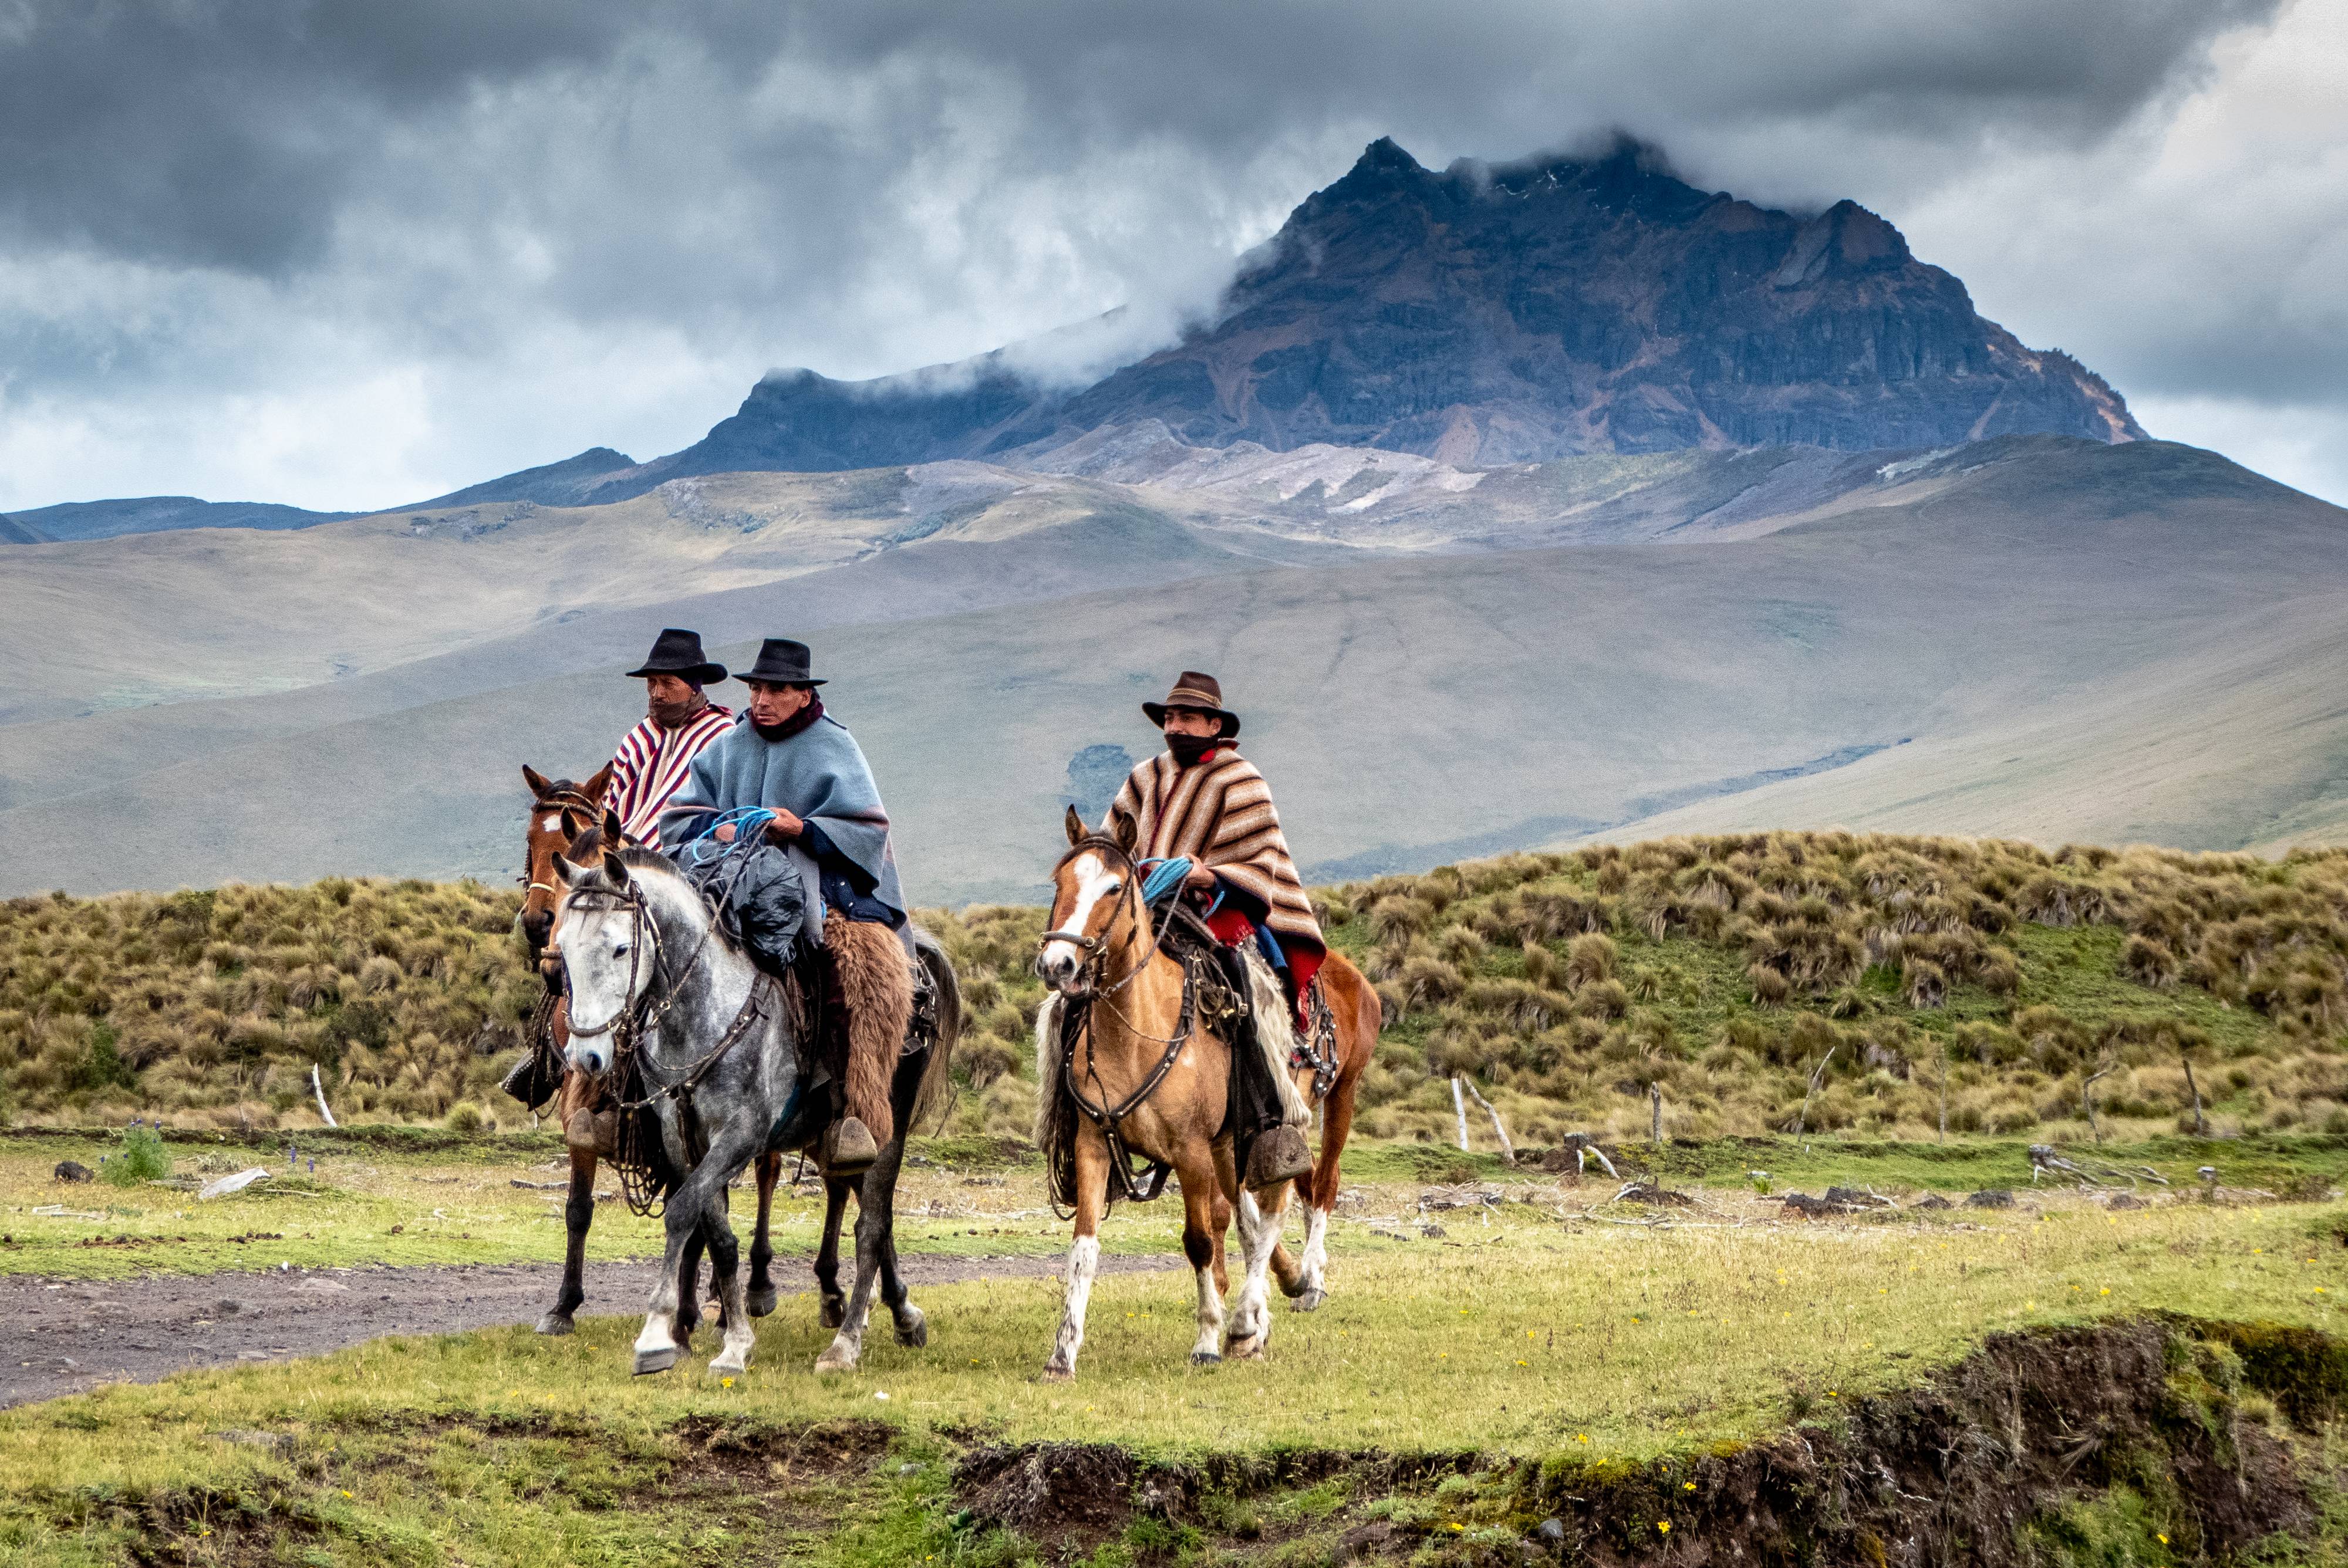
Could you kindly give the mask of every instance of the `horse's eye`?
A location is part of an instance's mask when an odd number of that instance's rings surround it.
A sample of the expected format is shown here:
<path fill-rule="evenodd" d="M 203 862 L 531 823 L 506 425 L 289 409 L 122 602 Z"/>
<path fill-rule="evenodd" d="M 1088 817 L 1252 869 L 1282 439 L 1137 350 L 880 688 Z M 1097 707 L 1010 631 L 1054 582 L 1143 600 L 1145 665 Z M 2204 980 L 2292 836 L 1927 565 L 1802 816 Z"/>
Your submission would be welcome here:
<path fill-rule="evenodd" d="M 1122 894 L 1125 885 L 1121 878 L 1112 880 L 1107 891 L 1109 897 L 1117 897 Z"/>
<path fill-rule="evenodd" d="M 625 956 L 629 949 L 629 944 L 623 942 L 614 946 L 614 957 Z"/>

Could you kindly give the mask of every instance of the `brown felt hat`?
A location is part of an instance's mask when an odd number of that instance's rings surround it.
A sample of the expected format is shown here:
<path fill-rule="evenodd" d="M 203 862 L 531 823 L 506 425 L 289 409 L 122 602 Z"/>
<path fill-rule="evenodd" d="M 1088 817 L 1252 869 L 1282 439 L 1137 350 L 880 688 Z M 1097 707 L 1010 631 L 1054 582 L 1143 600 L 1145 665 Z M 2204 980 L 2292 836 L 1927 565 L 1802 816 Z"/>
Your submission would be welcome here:
<path fill-rule="evenodd" d="M 1212 677 L 1198 671 L 1182 671 L 1164 702 L 1142 702 L 1141 709 L 1153 725 L 1162 728 L 1169 709 L 1182 709 L 1212 714 L 1221 721 L 1223 737 L 1234 737 L 1241 732 L 1241 718 L 1223 707 L 1220 683 Z"/>

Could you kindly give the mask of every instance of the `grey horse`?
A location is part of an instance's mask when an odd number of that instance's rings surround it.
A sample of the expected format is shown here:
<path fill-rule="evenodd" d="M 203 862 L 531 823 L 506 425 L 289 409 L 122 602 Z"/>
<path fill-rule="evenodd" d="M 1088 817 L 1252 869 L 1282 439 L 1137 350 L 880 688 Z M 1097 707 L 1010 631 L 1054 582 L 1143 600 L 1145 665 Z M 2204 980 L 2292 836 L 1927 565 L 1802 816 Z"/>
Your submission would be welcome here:
<path fill-rule="evenodd" d="M 686 1347 L 699 1308 L 685 1272 L 706 1248 L 720 1304 L 724 1349 L 708 1366 L 715 1375 L 741 1372 L 755 1345 L 751 1312 L 725 1197 L 728 1184 L 762 1153 L 811 1145 L 829 1118 L 801 1075 L 798 1039 L 779 990 L 716 925 L 701 896 L 655 851 L 619 850 L 585 867 L 558 855 L 553 863 L 561 887 L 554 938 L 565 966 L 571 999 L 570 1063 L 589 1073 L 609 1071 L 618 1040 L 633 1032 L 644 1088 L 660 1123 L 664 1151 L 673 1169 L 685 1173 L 665 1200 L 666 1255 L 633 1354 L 637 1374 L 668 1370 Z M 877 1162 L 855 1183 L 832 1183 L 828 1245 L 849 1191 L 859 1198 L 855 1286 L 834 1319 L 829 1277 L 825 1317 L 839 1331 L 815 1365 L 819 1372 L 855 1368 L 876 1289 L 891 1309 L 901 1344 L 924 1345 L 927 1325 L 899 1275 L 893 1235 L 893 1197 L 909 1128 L 943 1087 L 961 1008 L 951 968 L 933 942 L 922 943 L 922 958 L 940 993 L 938 1040 L 928 1051 L 902 1060 L 892 1089 L 897 1129 Z"/>

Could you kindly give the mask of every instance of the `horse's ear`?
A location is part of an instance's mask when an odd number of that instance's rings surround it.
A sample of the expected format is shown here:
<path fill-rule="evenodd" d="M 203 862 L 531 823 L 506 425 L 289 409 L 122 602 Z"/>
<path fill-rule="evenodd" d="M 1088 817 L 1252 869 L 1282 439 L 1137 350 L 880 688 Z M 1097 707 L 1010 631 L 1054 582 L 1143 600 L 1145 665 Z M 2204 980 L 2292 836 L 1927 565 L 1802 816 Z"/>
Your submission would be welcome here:
<path fill-rule="evenodd" d="M 613 764 L 608 761 L 580 787 L 581 793 L 591 801 L 602 801 L 608 791 L 612 779 Z"/>
<path fill-rule="evenodd" d="M 629 874 L 625 864 L 616 852 L 606 852 L 602 863 L 603 875 L 616 886 L 624 887 L 629 883 Z"/>
<path fill-rule="evenodd" d="M 1112 835 L 1120 849 L 1129 856 L 1133 853 L 1138 839 L 1138 821 L 1130 812 L 1120 810 L 1112 813 Z"/>
<path fill-rule="evenodd" d="M 619 845 L 627 842 L 623 825 L 617 813 L 607 807 L 603 815 L 602 829 L 604 841 L 612 845 Z"/>
<path fill-rule="evenodd" d="M 551 866 L 558 881 L 566 886 L 575 886 L 584 874 L 558 850 L 551 857 Z"/>
<path fill-rule="evenodd" d="M 1065 819 L 1065 829 L 1071 846 L 1077 845 L 1086 835 L 1087 828 L 1076 808 L 1072 804 L 1066 808 Z"/>
<path fill-rule="evenodd" d="M 544 799 L 553 786 L 550 781 L 527 764 L 520 769 L 525 781 L 537 798 Z"/>

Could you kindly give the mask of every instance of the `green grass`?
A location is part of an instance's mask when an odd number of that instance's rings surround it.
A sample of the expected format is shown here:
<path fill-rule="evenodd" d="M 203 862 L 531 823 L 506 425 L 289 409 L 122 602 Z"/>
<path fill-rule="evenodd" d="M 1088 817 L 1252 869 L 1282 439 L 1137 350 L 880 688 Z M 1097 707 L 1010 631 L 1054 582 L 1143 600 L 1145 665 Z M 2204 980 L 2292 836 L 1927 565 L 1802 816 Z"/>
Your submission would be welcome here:
<path fill-rule="evenodd" d="M 2230 1209 L 2191 1203 L 2116 1214 L 2071 1198 L 2006 1214 L 1845 1225 L 1760 1225 L 1761 1201 L 1723 1194 L 1697 1222 L 1662 1231 L 1602 1224 L 1552 1202 L 1502 1204 L 1488 1225 L 1450 1220 L 1450 1238 L 1383 1242 L 1349 1225 L 1337 1240 L 1334 1294 L 1318 1315 L 1279 1314 L 1268 1359 L 1191 1369 L 1189 1286 L 1181 1274 L 1102 1278 L 1076 1385 L 1035 1382 L 1059 1307 L 1050 1279 L 982 1282 L 919 1292 L 933 1330 L 926 1351 L 901 1350 L 878 1331 L 858 1375 L 819 1381 L 808 1368 L 827 1337 L 801 1296 L 760 1326 L 757 1359 L 731 1388 L 686 1367 L 659 1379 L 628 1376 L 629 1319 L 592 1319 L 566 1342 L 513 1330 L 380 1342 L 316 1361 L 185 1376 L 0 1413 L 0 1563 L 114 1562 L 132 1539 L 242 1540 L 255 1528 L 320 1562 L 669 1563 L 788 1545 L 810 1561 L 850 1563 L 1009 1548 L 956 1532 L 946 1506 L 946 1458 L 973 1440 L 1111 1442 L 1167 1458 L 1305 1449 L 1554 1456 L 1597 1469 L 1674 1464 L 1915 1383 L 1997 1331 L 2165 1312 L 2341 1330 L 2343 1204 Z M 1305 1487 L 1266 1503 L 1305 1520 L 1339 1501 Z M 884 1423 L 844 1465 L 808 1429 L 851 1434 Z M 726 1430 L 751 1435 L 731 1451 L 710 1440 Z"/>

